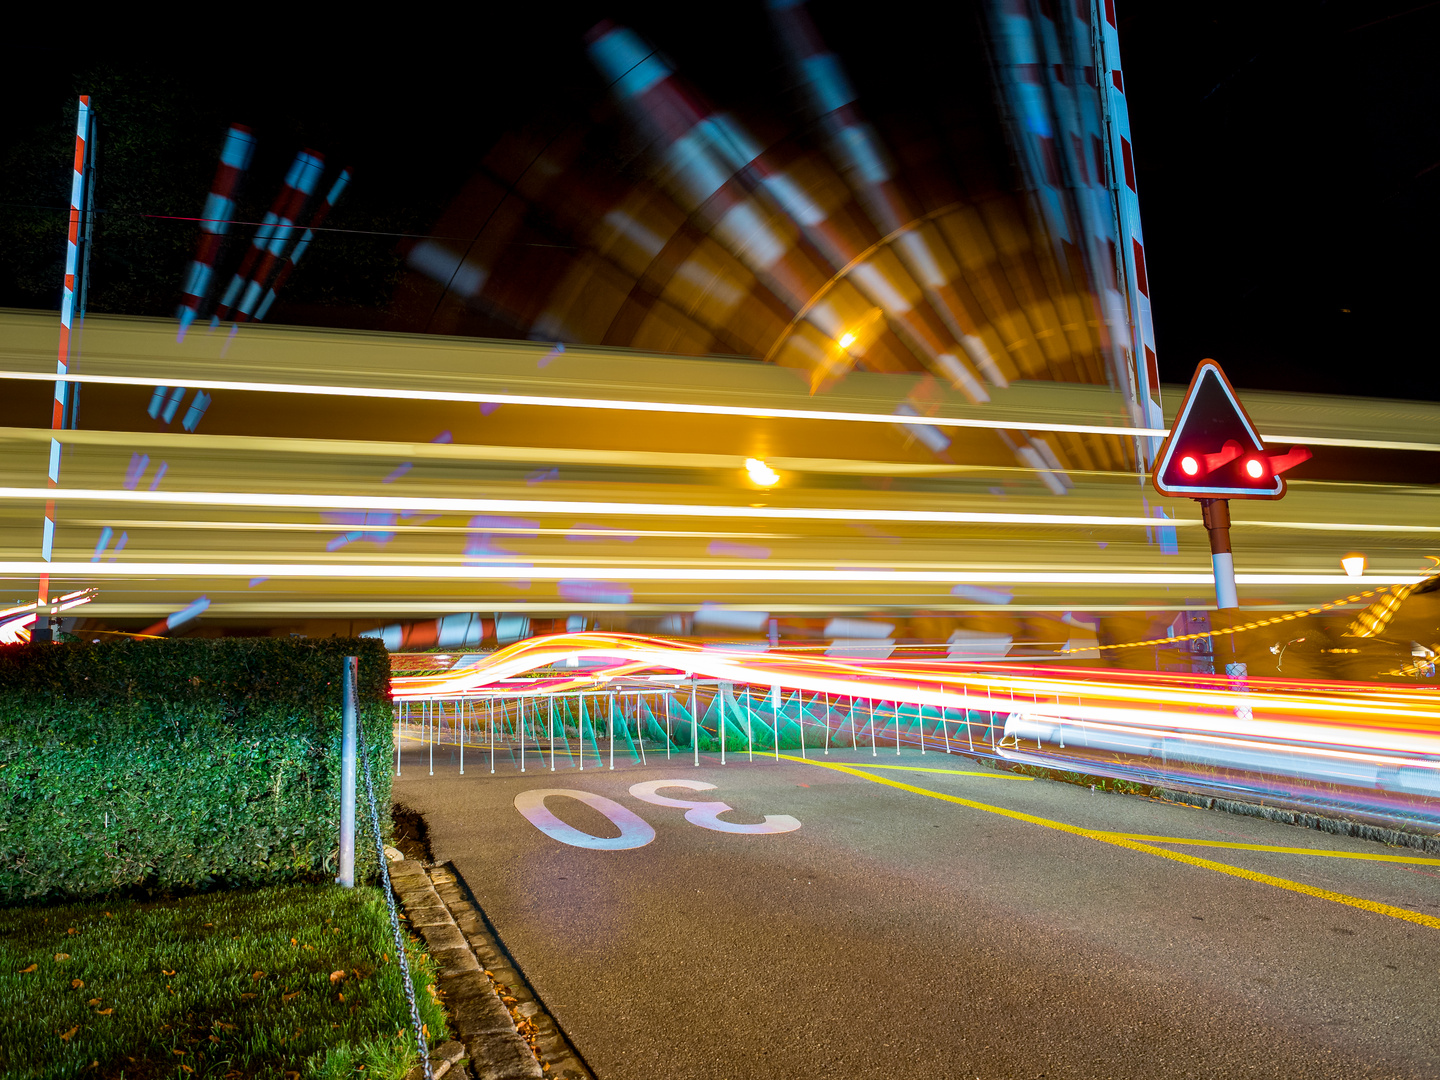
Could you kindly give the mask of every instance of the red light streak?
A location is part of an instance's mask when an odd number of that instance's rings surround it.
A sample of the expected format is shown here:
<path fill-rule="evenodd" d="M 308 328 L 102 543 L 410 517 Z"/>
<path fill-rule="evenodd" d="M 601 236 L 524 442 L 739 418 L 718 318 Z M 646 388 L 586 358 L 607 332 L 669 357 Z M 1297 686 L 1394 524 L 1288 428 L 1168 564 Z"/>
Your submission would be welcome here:
<path fill-rule="evenodd" d="M 529 639 L 501 649 L 474 666 L 442 674 L 393 678 L 395 700 L 588 694 L 620 681 L 648 683 L 690 677 L 887 703 L 886 715 L 908 707 L 983 714 L 987 730 L 1006 733 L 984 749 L 992 756 L 1110 775 L 1151 776 L 1151 783 L 1223 772 L 1226 790 L 1272 790 L 1300 781 L 1366 789 L 1381 808 L 1405 801 L 1405 811 L 1440 820 L 1440 693 L 1428 688 L 1249 677 L 1243 692 L 1221 677 L 1085 668 L 1070 669 L 930 660 L 847 658 L 791 653 L 730 650 L 633 635 L 582 632 Z M 593 668 L 529 678 L 530 673 L 575 659 L 600 665 Z"/>

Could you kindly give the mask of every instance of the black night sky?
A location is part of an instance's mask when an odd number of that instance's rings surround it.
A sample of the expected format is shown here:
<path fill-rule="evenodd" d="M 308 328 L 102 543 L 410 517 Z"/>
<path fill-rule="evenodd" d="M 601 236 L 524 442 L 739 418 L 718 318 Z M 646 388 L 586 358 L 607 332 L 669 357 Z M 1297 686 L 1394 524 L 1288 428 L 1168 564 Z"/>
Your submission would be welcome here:
<path fill-rule="evenodd" d="M 475 17 L 463 27 L 407 32 L 389 50 L 313 40 L 279 66 L 255 67 L 256 50 L 239 42 L 229 51 L 35 50 L 0 74 L 0 306 L 57 307 L 74 93 L 90 91 L 102 120 L 98 204 L 104 214 L 96 248 L 90 310 L 170 315 L 196 226 L 146 215 L 195 215 L 204 198 L 226 123 L 250 123 L 260 141 L 243 215 L 260 215 L 287 161 L 304 144 L 355 168 L 356 182 L 328 224 L 355 232 L 325 234 L 270 321 L 378 328 L 403 269 L 403 234 L 425 234 L 495 141 L 506 132 L 544 133 L 614 119 L 604 88 L 585 57 L 582 36 L 601 17 L 627 23 L 657 44 L 715 101 L 779 132 L 799 125 L 792 89 L 763 9 L 728 5 L 707 17 L 695 6 L 571 3 Z M 1201 357 L 1220 359 L 1238 386 L 1435 400 L 1433 316 L 1440 220 L 1440 94 L 1433 54 L 1440 32 L 1440 3 L 1122 3 L 1121 27 L 1163 380 L 1183 384 Z M 960 172 L 1016 183 L 996 113 L 977 12 L 961 4 L 943 15 L 921 4 L 870 6 L 815 3 L 811 11 L 857 84 L 864 109 L 887 134 L 922 140 L 941 131 Z M 614 169 L 625 171 L 627 148 L 616 141 Z"/>

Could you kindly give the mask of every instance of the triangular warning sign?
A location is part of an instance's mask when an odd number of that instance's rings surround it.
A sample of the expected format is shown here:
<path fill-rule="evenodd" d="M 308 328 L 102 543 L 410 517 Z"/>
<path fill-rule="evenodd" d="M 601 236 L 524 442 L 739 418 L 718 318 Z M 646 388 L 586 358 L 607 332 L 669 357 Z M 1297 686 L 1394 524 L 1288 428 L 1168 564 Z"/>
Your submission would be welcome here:
<path fill-rule="evenodd" d="M 1285 481 L 1278 471 L 1291 463 L 1273 460 L 1267 453 L 1254 426 L 1219 365 L 1208 358 L 1199 364 L 1171 431 L 1160 448 L 1152 474 L 1153 486 L 1164 496 L 1198 498 L 1279 498 L 1285 494 Z"/>

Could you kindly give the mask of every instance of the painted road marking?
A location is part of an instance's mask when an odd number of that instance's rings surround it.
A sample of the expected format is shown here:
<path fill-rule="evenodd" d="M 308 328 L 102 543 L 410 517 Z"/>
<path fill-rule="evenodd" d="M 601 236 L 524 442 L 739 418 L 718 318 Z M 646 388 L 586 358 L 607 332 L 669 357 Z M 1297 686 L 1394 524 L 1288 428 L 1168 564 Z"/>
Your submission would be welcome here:
<path fill-rule="evenodd" d="M 624 806 L 598 793 L 577 789 L 535 788 L 520 792 L 514 798 L 515 809 L 538 829 L 553 839 L 569 846 L 594 850 L 626 850 L 644 846 L 656 838 L 652 825 Z M 719 815 L 734 809 L 719 800 L 700 802 L 673 799 L 656 794 L 657 788 L 676 787 L 694 791 L 714 790 L 715 785 L 686 778 L 639 782 L 628 789 L 631 796 L 654 805 L 686 809 L 685 819 L 692 824 L 716 832 L 750 835 L 781 834 L 799 829 L 802 823 L 791 815 L 765 815 L 761 823 L 745 824 L 721 820 Z M 563 821 L 546 806 L 546 799 L 570 797 L 596 809 L 620 830 L 621 836 L 610 838 L 592 836 Z"/>
<path fill-rule="evenodd" d="M 655 830 L 631 810 L 597 793 L 573 789 L 537 788 L 516 794 L 514 801 L 515 808 L 539 830 L 554 839 L 569 846 L 599 850 L 624 850 L 645 846 L 655 839 Z M 545 804 L 547 797 L 570 797 L 596 809 L 620 830 L 620 836 L 612 838 L 597 837 L 583 832 L 558 818 Z"/>
<path fill-rule="evenodd" d="M 1002 780 L 1033 781 L 1035 777 L 993 772 L 945 769 L 897 765 L 854 763 L 854 767 L 868 769 L 881 769 L 968 776 Z"/>
<path fill-rule="evenodd" d="M 1217 841 L 1205 839 L 1156 836 L 1123 833 L 1106 833 L 1108 837 L 1146 842 L 1200 846 L 1335 858 L 1427 865 L 1440 865 L 1440 859 L 1428 857 L 1348 852 L 1329 850 Z"/>
<path fill-rule="evenodd" d="M 630 787 L 629 792 L 635 798 L 655 805 L 686 809 L 685 820 L 697 826 L 719 832 L 755 835 L 791 832 L 801 827 L 800 821 L 790 815 L 764 815 L 761 823 L 741 824 L 720 820 L 719 814 L 733 810 L 728 804 L 718 801 L 695 802 L 670 798 L 656 794 L 659 788 L 682 788 L 694 791 L 715 790 L 715 784 L 689 779 L 644 781 Z"/>
<path fill-rule="evenodd" d="M 1289 880 L 1149 845 L 1124 836 L 1090 829 L 907 784 L 882 776 L 874 776 L 850 766 L 783 755 L 786 760 L 846 773 L 878 784 L 1083 837 L 1228 875 L 1434 928 L 1440 930 L 1440 918 L 1394 906 L 1347 895 Z"/>

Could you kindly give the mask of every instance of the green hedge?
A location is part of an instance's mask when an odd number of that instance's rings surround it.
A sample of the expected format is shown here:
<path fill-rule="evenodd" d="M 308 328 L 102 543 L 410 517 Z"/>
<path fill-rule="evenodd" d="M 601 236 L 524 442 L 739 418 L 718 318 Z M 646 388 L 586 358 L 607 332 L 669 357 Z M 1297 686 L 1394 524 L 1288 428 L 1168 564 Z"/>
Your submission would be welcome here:
<path fill-rule="evenodd" d="M 386 833 L 394 753 L 387 653 L 374 639 L 253 638 L 0 647 L 0 904 L 284 880 L 333 871 L 339 812 L 340 685 L 343 656 L 358 655 L 360 713 Z M 374 848 L 357 841 L 357 879 L 376 873 Z M 359 839 L 367 836 L 362 769 L 357 781 Z"/>

